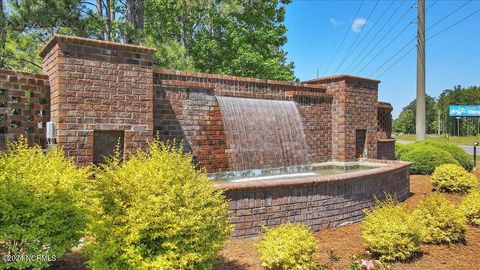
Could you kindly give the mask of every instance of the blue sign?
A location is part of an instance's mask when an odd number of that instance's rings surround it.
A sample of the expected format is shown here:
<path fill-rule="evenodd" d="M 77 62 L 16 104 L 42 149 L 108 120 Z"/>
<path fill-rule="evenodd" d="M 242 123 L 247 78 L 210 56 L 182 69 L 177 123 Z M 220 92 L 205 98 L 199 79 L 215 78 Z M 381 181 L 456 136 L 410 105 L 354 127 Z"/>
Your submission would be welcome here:
<path fill-rule="evenodd" d="M 449 109 L 450 113 L 450 116 L 455 117 L 480 117 L 480 105 L 450 105 Z"/>

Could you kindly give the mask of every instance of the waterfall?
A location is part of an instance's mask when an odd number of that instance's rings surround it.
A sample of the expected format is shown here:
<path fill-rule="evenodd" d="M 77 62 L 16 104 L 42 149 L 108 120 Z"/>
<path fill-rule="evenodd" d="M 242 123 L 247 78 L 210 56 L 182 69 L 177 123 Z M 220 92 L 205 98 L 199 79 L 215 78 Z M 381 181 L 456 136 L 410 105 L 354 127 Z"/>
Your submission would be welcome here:
<path fill-rule="evenodd" d="M 233 97 L 217 96 L 223 120 L 227 146 L 230 153 L 230 164 L 231 170 L 238 171 L 262 168 L 270 168 L 306 164 L 308 163 L 308 147 L 306 142 L 300 115 L 294 102 L 290 101 L 243 98 Z"/>

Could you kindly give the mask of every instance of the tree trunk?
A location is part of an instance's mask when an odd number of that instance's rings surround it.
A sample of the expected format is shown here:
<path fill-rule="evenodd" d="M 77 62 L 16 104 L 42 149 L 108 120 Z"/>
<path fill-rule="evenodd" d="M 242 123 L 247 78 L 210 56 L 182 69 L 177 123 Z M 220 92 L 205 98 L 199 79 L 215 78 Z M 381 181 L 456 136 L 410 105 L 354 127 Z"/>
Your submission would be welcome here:
<path fill-rule="evenodd" d="M 7 31 L 6 26 L 6 21 L 4 9 L 4 0 L 0 0 L 0 49 L 5 49 Z"/>
<path fill-rule="evenodd" d="M 127 43 L 138 43 L 143 35 L 144 27 L 144 0 L 126 0 L 126 20 L 127 24 L 131 26 L 133 30 L 131 34 L 130 32 L 126 38 Z"/>
<path fill-rule="evenodd" d="M 102 0 L 98 0 L 96 1 L 97 11 L 97 15 L 103 22 L 103 7 Z M 103 40 L 105 40 L 106 34 L 105 28 L 104 28 L 102 24 L 101 28 L 102 27 L 101 33 L 99 34 L 98 39 Z"/>
<path fill-rule="evenodd" d="M 110 18 L 112 18 L 112 5 L 111 0 L 106 0 L 106 38 L 108 41 L 112 41 L 112 21 L 114 21 Z"/>

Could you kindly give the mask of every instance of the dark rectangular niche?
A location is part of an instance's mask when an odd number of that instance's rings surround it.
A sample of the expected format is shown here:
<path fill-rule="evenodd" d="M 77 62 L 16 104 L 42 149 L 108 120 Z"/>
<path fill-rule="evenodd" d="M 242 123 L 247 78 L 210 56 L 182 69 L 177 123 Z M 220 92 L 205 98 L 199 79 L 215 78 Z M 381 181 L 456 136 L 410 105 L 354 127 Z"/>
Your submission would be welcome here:
<path fill-rule="evenodd" d="M 124 131 L 110 130 L 94 130 L 93 149 L 93 163 L 96 164 L 106 163 L 106 157 L 111 157 L 115 154 L 115 150 L 118 144 L 118 149 L 120 153 L 120 157 L 123 157 L 124 149 Z"/>

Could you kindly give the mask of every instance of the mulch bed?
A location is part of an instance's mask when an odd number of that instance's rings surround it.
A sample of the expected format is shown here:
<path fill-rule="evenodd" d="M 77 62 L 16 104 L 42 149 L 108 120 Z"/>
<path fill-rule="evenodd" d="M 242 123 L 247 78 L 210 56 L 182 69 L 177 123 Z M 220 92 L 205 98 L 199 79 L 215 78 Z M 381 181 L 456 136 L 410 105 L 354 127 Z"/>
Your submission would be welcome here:
<path fill-rule="evenodd" d="M 413 261 L 406 263 L 396 263 L 390 266 L 394 270 L 410 270 L 417 269 L 442 270 L 446 269 L 467 270 L 478 269 L 480 265 L 480 227 L 469 227 L 465 243 L 445 245 L 423 245 L 421 255 Z M 332 268 L 345 270 L 352 255 L 362 254 L 365 250 L 361 236 L 361 222 L 352 225 L 320 231 L 315 234 L 319 247 L 319 255 L 320 261 L 326 263 L 328 259 L 328 252 L 332 250 L 343 259 Z M 254 245 L 259 239 L 241 240 L 232 238 L 221 253 L 221 259 L 214 269 L 219 270 L 263 270 L 259 258 L 259 254 Z M 411 197 L 404 202 L 408 208 L 414 208 L 425 195 L 432 192 L 429 176 L 419 176 L 415 175 L 411 178 Z M 79 250 L 74 250 L 53 264 L 49 269 L 59 269 L 82 270 L 88 269 L 84 263 L 85 259 Z M 448 198 L 458 204 L 461 200 L 461 196 L 451 194 L 447 194 Z"/>

